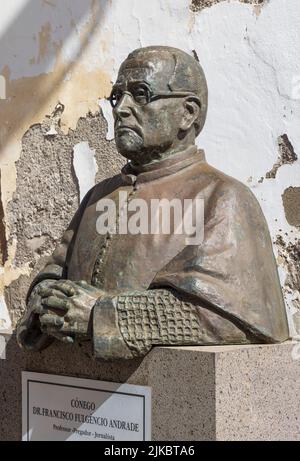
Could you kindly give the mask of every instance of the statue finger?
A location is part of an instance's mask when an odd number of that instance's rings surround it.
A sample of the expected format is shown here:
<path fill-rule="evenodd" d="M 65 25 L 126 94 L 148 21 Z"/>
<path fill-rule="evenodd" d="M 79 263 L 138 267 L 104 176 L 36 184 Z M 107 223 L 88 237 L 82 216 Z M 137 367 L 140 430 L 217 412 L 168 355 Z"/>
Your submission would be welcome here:
<path fill-rule="evenodd" d="M 46 306 L 41 305 L 40 307 L 35 310 L 35 312 L 41 316 L 45 315 L 46 314 L 55 315 L 61 317 L 65 317 L 65 316 L 67 313 L 68 312 L 66 308 L 62 307 L 58 307 Z"/>
<path fill-rule="evenodd" d="M 52 289 L 53 288 L 60 291 L 66 295 L 70 297 L 75 295 L 76 291 L 76 289 L 73 282 L 71 282 L 67 280 L 61 280 L 56 282 L 52 285 Z"/>
<path fill-rule="evenodd" d="M 34 312 L 35 313 L 41 316 L 47 314 L 48 314 L 50 313 L 49 309 L 48 309 L 41 304 L 35 307 Z"/>
<path fill-rule="evenodd" d="M 56 315 L 50 314 L 45 314 L 41 316 L 40 315 L 41 330 L 49 334 L 52 334 L 52 332 L 56 332 L 63 327 L 64 323 L 64 319 L 63 318 Z"/>
<path fill-rule="evenodd" d="M 90 286 L 85 280 L 79 280 L 79 282 L 76 282 L 76 285 L 78 285 L 83 288 L 86 288 Z"/>
<path fill-rule="evenodd" d="M 85 281 L 81 281 L 83 280 L 76 282 L 76 285 L 81 288 L 85 291 L 92 292 L 92 293 L 96 290 L 97 290 L 96 288 L 89 284 Z"/>
<path fill-rule="evenodd" d="M 77 285 L 81 287 L 82 288 L 87 289 L 91 287 L 86 281 L 80 280 L 81 281 L 77 281 L 76 284 Z"/>
<path fill-rule="evenodd" d="M 43 306 L 49 309 L 54 309 L 60 314 L 65 314 L 69 309 L 68 300 L 66 299 L 58 298 L 55 296 L 50 296 L 47 298 L 43 298 L 41 301 L 42 306 Z"/>
<path fill-rule="evenodd" d="M 96 293 L 98 295 L 99 293 L 99 296 L 103 294 L 104 296 L 104 291 L 100 289 L 95 287 L 95 286 L 89 284 L 85 281 L 79 281 L 75 284 L 86 291 L 88 291 L 92 293 L 92 294 Z"/>
<path fill-rule="evenodd" d="M 39 294 L 42 298 L 46 298 L 52 296 L 56 296 L 54 297 L 65 299 L 66 297 L 66 296 L 62 291 L 47 287 L 41 287 L 39 290 Z"/>
<path fill-rule="evenodd" d="M 51 335 L 54 338 L 67 345 L 68 344 L 74 344 L 75 341 L 73 337 L 69 336 L 66 336 L 65 334 L 58 332 L 52 332 Z"/>

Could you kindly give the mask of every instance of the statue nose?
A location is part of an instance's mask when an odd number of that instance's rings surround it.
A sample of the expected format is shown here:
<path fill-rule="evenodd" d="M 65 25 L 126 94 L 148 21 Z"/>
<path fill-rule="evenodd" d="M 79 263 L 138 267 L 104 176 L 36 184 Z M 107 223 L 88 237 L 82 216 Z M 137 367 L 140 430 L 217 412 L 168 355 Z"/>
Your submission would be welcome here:
<path fill-rule="evenodd" d="M 131 107 L 133 103 L 133 99 L 132 95 L 126 92 L 125 94 L 124 92 L 120 100 L 115 108 L 115 113 L 121 117 L 127 117 L 131 115 Z"/>

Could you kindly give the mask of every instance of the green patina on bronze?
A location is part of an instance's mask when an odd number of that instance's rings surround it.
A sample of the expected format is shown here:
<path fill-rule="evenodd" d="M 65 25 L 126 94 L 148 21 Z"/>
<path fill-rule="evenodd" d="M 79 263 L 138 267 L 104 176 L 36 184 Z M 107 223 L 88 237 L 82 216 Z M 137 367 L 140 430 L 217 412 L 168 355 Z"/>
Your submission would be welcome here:
<path fill-rule="evenodd" d="M 267 225 L 257 200 L 246 186 L 208 165 L 203 151 L 196 148 L 195 141 L 205 122 L 208 96 L 206 81 L 201 65 L 191 56 L 178 49 L 158 46 L 135 50 L 123 63 L 110 97 L 115 121 L 115 138 L 118 152 L 129 161 L 120 174 L 97 184 L 86 196 L 57 248 L 30 288 L 27 301 L 28 309 L 18 328 L 18 342 L 26 350 L 40 350 L 50 345 L 54 339 L 69 343 L 86 340 L 93 341 L 95 357 L 106 359 L 132 358 L 145 355 L 154 345 L 194 345 L 271 343 L 285 341 L 289 336 L 285 309 Z M 198 245 L 187 245 L 185 236 L 176 234 L 100 235 L 96 229 L 98 213 L 96 207 L 100 199 L 109 198 L 117 204 L 119 192 L 128 192 L 128 202 L 138 197 L 148 203 L 153 199 L 193 199 L 201 195 L 205 205 L 204 226 L 204 241 Z"/>

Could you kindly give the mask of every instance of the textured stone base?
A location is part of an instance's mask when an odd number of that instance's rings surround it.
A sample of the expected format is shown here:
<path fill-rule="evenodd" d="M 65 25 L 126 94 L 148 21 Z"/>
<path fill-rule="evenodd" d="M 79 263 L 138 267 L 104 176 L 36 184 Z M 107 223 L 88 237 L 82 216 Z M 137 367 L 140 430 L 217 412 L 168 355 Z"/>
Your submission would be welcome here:
<path fill-rule="evenodd" d="M 6 360 L 0 360 L 0 440 L 21 440 L 21 370 L 32 371 L 73 376 L 151 386 L 153 398 L 153 440 L 300 440 L 300 360 L 292 359 L 293 344 L 250 346 L 154 348 L 144 360 L 108 363 L 92 360 L 89 346 L 71 348 L 66 352 L 65 346 L 56 344 L 44 352 L 36 354 L 26 354 L 18 349 L 14 337 L 10 339 L 6 353 Z"/>

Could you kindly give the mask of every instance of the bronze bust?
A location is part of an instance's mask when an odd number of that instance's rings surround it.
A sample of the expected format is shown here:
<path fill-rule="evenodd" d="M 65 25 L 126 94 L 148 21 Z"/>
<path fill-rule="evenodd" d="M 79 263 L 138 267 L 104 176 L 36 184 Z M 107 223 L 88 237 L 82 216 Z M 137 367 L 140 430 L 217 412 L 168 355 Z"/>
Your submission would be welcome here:
<path fill-rule="evenodd" d="M 96 185 L 85 197 L 55 252 L 32 284 L 27 298 L 27 310 L 17 331 L 19 345 L 28 350 L 40 350 L 48 346 L 55 338 L 66 343 L 87 340 L 93 340 L 94 353 L 97 358 L 110 359 L 131 358 L 145 355 L 154 345 L 215 345 L 283 342 L 289 337 L 286 314 L 270 237 L 265 219 L 258 203 L 248 188 L 236 180 L 208 165 L 203 151 L 196 149 L 195 142 L 205 123 L 207 108 L 207 84 L 201 65 L 192 57 L 179 49 L 158 46 L 136 49 L 123 63 L 110 97 L 115 121 L 115 141 L 119 153 L 129 161 L 120 174 Z M 180 201 L 201 196 L 204 204 L 203 241 L 197 245 L 187 244 L 185 236 L 176 232 L 146 233 L 97 232 L 98 201 L 110 199 L 120 211 L 120 191 L 127 194 L 126 207 L 135 199 L 141 199 L 147 204 L 156 199 L 171 201 L 175 198 Z"/>

